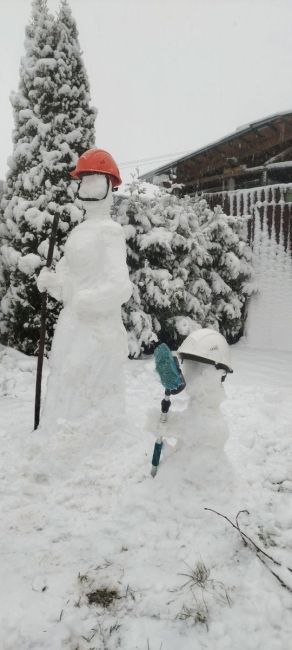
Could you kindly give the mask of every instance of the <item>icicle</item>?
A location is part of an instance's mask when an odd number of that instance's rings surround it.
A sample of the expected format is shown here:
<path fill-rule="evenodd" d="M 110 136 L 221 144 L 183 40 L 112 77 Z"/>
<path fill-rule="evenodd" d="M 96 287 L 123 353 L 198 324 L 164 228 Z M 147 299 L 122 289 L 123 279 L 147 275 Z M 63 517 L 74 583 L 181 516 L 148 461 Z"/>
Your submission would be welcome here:
<path fill-rule="evenodd" d="M 270 236 L 270 231 L 268 221 L 268 210 L 266 198 L 266 187 L 263 192 L 264 196 L 263 207 L 263 217 L 266 228 L 268 232 L 269 238 Z"/>
<path fill-rule="evenodd" d="M 243 201 L 243 213 L 244 215 L 248 214 L 248 191 L 244 190 L 242 191 Z"/>
<path fill-rule="evenodd" d="M 269 221 L 268 198 L 268 196 L 269 188 L 265 187 L 262 190 L 263 194 L 263 198 L 264 216 L 264 220 L 267 225 L 268 230 L 269 234 L 269 237 L 271 237 L 271 227 L 272 229 L 271 222 L 273 220 Z"/>
<path fill-rule="evenodd" d="M 233 216 L 233 208 L 234 194 L 232 193 L 229 194 L 230 200 L 230 215 Z"/>
<path fill-rule="evenodd" d="M 255 191 L 256 198 L 256 202 L 259 208 L 260 206 L 261 208 L 261 188 L 257 188 Z"/>
<path fill-rule="evenodd" d="M 256 220 L 255 211 L 253 203 L 253 193 L 252 191 L 248 191 L 247 196 L 247 202 L 248 206 L 247 207 L 249 214 L 253 215 L 252 216 L 252 222 L 251 235 L 252 239 L 254 238 L 256 225 Z"/>
<path fill-rule="evenodd" d="M 289 218 L 288 222 L 287 239 L 287 250 L 288 256 L 291 256 L 292 254 L 292 245 L 291 226 L 292 215 L 291 212 L 291 202 L 289 205 Z"/>
<path fill-rule="evenodd" d="M 276 206 L 274 202 L 271 204 L 272 208 L 272 226 L 271 239 L 276 242 L 277 240 L 276 219 L 275 221 Z"/>
<path fill-rule="evenodd" d="M 280 204 L 280 225 L 279 238 L 279 242 L 280 246 L 284 248 L 284 226 L 283 222 L 284 212 L 284 202 L 281 197 Z M 281 196 L 283 196 L 283 190 L 281 187 Z"/>
<path fill-rule="evenodd" d="M 259 257 L 260 248 L 261 234 L 260 221 L 258 209 L 255 207 L 253 207 L 254 223 L 254 229 L 253 248 L 255 264 L 257 264 L 257 261 Z"/>
<path fill-rule="evenodd" d="M 250 192 L 250 209 L 251 211 L 254 207 L 255 203 L 254 199 L 255 197 L 255 193 L 252 189 Z"/>
<path fill-rule="evenodd" d="M 238 190 L 235 194 L 236 213 L 237 218 L 239 215 L 240 217 L 240 193 Z"/>

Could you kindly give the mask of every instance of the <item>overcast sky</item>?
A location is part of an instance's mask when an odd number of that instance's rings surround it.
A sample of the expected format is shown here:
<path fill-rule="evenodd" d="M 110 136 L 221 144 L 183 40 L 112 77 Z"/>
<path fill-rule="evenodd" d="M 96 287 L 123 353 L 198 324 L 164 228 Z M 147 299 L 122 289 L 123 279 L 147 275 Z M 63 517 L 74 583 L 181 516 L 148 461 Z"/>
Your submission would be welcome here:
<path fill-rule="evenodd" d="M 121 173 L 127 178 L 137 163 L 121 164 L 142 159 L 156 159 L 151 162 L 138 164 L 141 173 L 231 133 L 238 127 L 271 114 L 292 109 L 292 0 L 69 0 L 79 31 L 80 41 L 90 82 L 93 102 L 99 111 L 96 122 L 96 145 L 109 150 L 121 166 Z M 9 93 L 18 86 L 20 57 L 23 53 L 24 29 L 29 20 L 31 0 L 0 0 L 1 105 L 0 136 L 0 178 L 4 178 L 7 170 L 6 161 L 12 150 L 11 136 L 13 125 L 12 112 L 9 101 Z M 47 0 L 52 12 L 58 8 L 58 0 Z"/>

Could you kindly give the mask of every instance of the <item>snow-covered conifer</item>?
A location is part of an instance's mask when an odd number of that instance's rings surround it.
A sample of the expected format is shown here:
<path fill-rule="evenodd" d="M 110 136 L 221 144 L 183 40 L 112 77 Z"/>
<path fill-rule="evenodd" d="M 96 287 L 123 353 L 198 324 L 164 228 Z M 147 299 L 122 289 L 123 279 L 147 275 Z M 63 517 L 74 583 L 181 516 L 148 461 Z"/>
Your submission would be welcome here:
<path fill-rule="evenodd" d="M 206 201 L 202 200 L 197 202 L 196 208 L 201 228 L 208 240 L 208 247 L 211 263 L 206 265 L 204 276 L 211 289 L 211 303 L 209 313 L 207 317 L 207 323 L 217 329 L 226 337 L 229 342 L 234 342 L 242 333 L 244 322 L 244 310 L 247 298 L 251 292 L 250 280 L 252 275 L 251 250 L 246 241 L 245 218 L 225 215 L 219 205 L 213 211 L 208 208 Z"/>
<path fill-rule="evenodd" d="M 164 208 L 167 220 L 167 228 L 172 234 L 171 246 L 173 255 L 172 271 L 173 283 L 178 300 L 176 314 L 168 319 L 168 326 L 173 344 L 177 344 L 199 324 L 204 326 L 209 307 L 211 293 L 210 288 L 204 278 L 204 269 L 210 259 L 207 249 L 207 240 L 200 226 L 193 199 L 189 196 L 179 197 L 175 194 L 166 193 L 164 197 Z"/>
<path fill-rule="evenodd" d="M 176 260 L 173 244 L 174 233 L 170 228 L 170 220 L 167 212 L 170 196 L 165 190 L 160 189 L 150 202 L 149 219 L 151 227 L 148 231 L 140 234 L 138 239 L 140 255 L 140 263 L 139 282 L 141 302 L 146 313 L 151 315 L 154 331 L 161 341 L 173 346 L 175 337 L 175 318 L 180 315 L 184 307 L 184 287 L 182 279 L 174 276 L 174 267 Z"/>
<path fill-rule="evenodd" d="M 122 316 L 128 335 L 129 355 L 134 358 L 138 357 L 143 349 L 148 347 L 153 337 L 154 332 L 151 314 L 145 313 L 142 303 L 140 292 L 143 282 L 143 264 L 140 251 L 140 235 L 151 230 L 151 222 L 150 218 L 151 206 L 151 202 L 142 185 L 135 177 L 129 186 L 128 195 L 117 201 L 114 211 L 114 217 L 123 227 L 127 245 L 127 261 L 129 269 L 130 278 L 133 284 L 133 292 L 131 298 L 122 308 Z"/>
<path fill-rule="evenodd" d="M 212 211 L 206 201 L 187 196 L 181 197 L 162 188 L 151 193 L 147 186 L 138 180 L 132 187 L 129 196 L 120 201 L 117 218 L 124 227 L 128 248 L 128 262 L 134 289 L 133 296 L 124 308 L 124 321 L 129 334 L 130 347 L 135 356 L 139 355 L 143 346 L 150 340 L 151 327 L 160 340 L 167 342 L 172 347 L 177 347 L 185 336 L 198 326 L 211 326 L 219 330 L 231 341 L 236 339 L 242 331 L 244 306 L 250 290 L 251 264 L 251 253 L 245 238 L 243 218 L 225 216 L 220 207 Z"/>
<path fill-rule="evenodd" d="M 95 110 L 90 107 L 88 80 L 82 61 L 76 25 L 66 0 L 62 0 L 58 19 L 54 20 L 48 11 L 46 0 L 33 0 L 31 21 L 26 29 L 25 54 L 21 61 L 19 89 L 11 98 L 14 113 L 15 127 L 13 135 L 14 148 L 9 163 L 9 168 L 2 205 L 2 229 L 5 242 L 2 249 L 3 269 L 5 284 L 1 306 L 1 330 L 7 342 L 21 350 L 32 354 L 36 352 L 39 333 L 40 311 L 40 296 L 36 286 L 36 273 L 45 262 L 53 217 L 56 212 L 59 216 L 59 225 L 55 250 L 55 260 L 59 258 L 69 230 L 82 219 L 82 212 L 73 203 L 75 197 L 76 183 L 70 179 L 68 172 L 81 152 L 93 145 Z M 59 308 L 52 298 L 48 301 L 48 348 Z"/>
<path fill-rule="evenodd" d="M 147 345 L 151 331 L 149 327 L 145 328 L 145 318 L 151 319 L 152 329 L 161 341 L 167 342 L 171 347 L 176 347 L 197 323 L 203 324 L 206 312 L 206 306 L 210 301 L 210 290 L 203 278 L 203 266 L 208 257 L 205 238 L 200 231 L 197 217 L 190 197 L 181 198 L 161 188 L 151 193 L 151 187 L 136 180 L 130 190 L 130 196 L 120 202 L 117 218 L 124 227 L 128 248 L 128 262 L 134 289 L 133 296 L 124 308 L 124 321 L 128 330 L 131 346 L 135 339 L 135 357 L 141 352 L 141 341 Z"/>
<path fill-rule="evenodd" d="M 95 135 L 94 125 L 97 111 L 90 104 L 90 93 L 88 77 L 84 65 L 78 37 L 77 27 L 67 0 L 61 0 L 60 10 L 56 24 L 57 32 L 57 45 L 55 54 L 58 64 L 58 76 L 56 80 L 57 92 L 55 108 L 56 122 L 58 128 L 55 143 L 63 152 L 73 158 L 68 163 L 75 162 L 77 157 L 85 150 L 94 145 Z"/>

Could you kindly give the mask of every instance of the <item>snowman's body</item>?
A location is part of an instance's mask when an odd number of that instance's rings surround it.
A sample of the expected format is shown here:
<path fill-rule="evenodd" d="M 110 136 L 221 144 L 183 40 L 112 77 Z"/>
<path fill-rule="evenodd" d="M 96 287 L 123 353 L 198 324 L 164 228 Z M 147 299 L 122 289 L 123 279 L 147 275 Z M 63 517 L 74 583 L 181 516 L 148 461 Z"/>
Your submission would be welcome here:
<path fill-rule="evenodd" d="M 159 423 L 159 430 L 163 436 L 176 438 L 178 446 L 183 446 L 198 448 L 214 449 L 216 453 L 223 450 L 227 437 L 227 429 L 221 411 L 221 404 L 225 397 L 224 389 L 220 380 L 220 375 L 214 367 L 193 361 L 185 360 L 182 366 L 182 370 L 186 383 L 186 390 L 177 397 L 175 395 L 170 397 L 172 405 L 165 422 Z M 150 429 L 154 430 L 158 415 L 153 409 L 151 413 L 152 424 Z"/>
<path fill-rule="evenodd" d="M 41 291 L 45 288 L 54 297 L 62 301 L 64 305 L 59 317 L 54 336 L 50 360 L 50 372 L 41 423 L 47 426 L 65 421 L 76 425 L 81 421 L 90 423 L 101 431 L 105 431 L 113 424 L 115 417 L 119 417 L 123 414 L 124 365 L 128 355 L 127 337 L 121 316 L 121 305 L 129 299 L 132 289 L 126 263 L 126 246 L 122 227 L 110 219 L 111 189 L 104 200 L 84 202 L 86 220 L 72 230 L 65 246 L 63 259 L 57 264 L 55 273 L 45 272 L 38 282 Z M 96 176 L 97 184 L 105 177 Z"/>
<path fill-rule="evenodd" d="M 186 387 L 188 398 L 187 406 L 184 412 L 182 427 L 185 437 L 189 444 L 215 451 L 216 457 L 222 452 L 227 438 L 227 431 L 220 407 L 225 397 L 224 389 L 221 380 L 221 374 L 213 366 L 189 360 L 183 360 L 182 369 L 186 383 Z"/>

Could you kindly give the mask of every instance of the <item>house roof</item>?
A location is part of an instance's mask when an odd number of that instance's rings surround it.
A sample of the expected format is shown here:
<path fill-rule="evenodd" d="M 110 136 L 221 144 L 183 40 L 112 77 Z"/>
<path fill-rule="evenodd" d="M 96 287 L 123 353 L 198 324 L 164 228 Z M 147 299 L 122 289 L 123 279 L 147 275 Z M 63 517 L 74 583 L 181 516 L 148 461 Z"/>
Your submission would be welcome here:
<path fill-rule="evenodd" d="M 183 171 L 184 178 L 190 176 L 201 176 L 227 166 L 225 164 L 229 161 L 233 164 L 245 162 L 252 155 L 255 164 L 264 164 L 272 155 L 276 155 L 285 142 L 292 140 L 292 110 L 275 114 L 244 126 L 240 127 L 233 133 L 200 149 L 141 175 L 142 180 L 151 180 L 155 177 L 168 172 L 174 168 Z M 178 181 L 183 180 L 178 177 Z"/>

